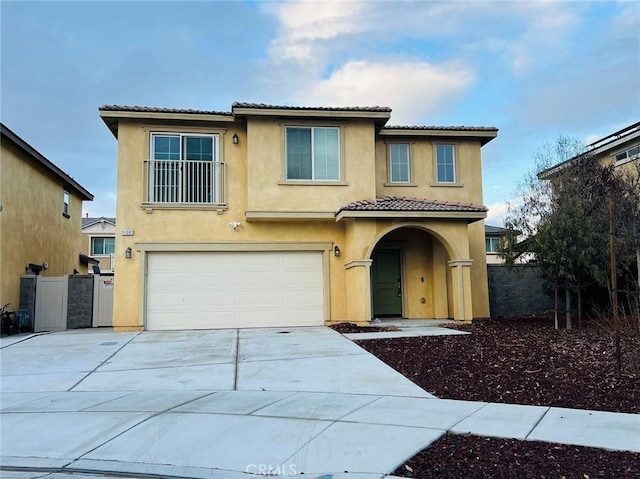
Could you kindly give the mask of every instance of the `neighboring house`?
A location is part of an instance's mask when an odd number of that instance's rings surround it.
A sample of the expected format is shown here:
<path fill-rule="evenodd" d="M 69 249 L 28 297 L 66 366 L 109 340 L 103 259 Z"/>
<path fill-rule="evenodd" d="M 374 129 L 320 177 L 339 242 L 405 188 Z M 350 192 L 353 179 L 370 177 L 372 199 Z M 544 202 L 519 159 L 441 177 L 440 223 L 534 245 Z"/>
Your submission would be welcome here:
<path fill-rule="evenodd" d="M 613 164 L 616 170 L 622 172 L 627 172 L 635 175 L 639 174 L 640 145 L 640 122 L 637 122 L 602 138 L 592 143 L 587 146 L 587 153 L 604 164 Z M 538 176 L 542 179 L 550 179 L 556 173 L 576 159 L 575 157 L 553 166 L 541 172 Z"/>
<path fill-rule="evenodd" d="M 107 218 L 103 217 L 95 218 L 91 218 L 87 216 L 82 218 L 82 232 L 85 239 L 85 245 L 91 257 L 99 262 L 98 266 L 101 273 L 114 273 L 115 231 L 115 218 Z"/>
<path fill-rule="evenodd" d="M 498 256 L 498 245 L 502 237 L 508 231 L 504 228 L 495 226 L 485 225 L 485 237 L 486 259 L 487 264 L 503 264 L 505 260 Z"/>
<path fill-rule="evenodd" d="M 115 237 L 118 279 L 115 289 L 113 324 L 116 330 L 213 328 L 322 325 L 346 321 L 365 324 L 375 317 L 450 318 L 463 321 L 489 316 L 481 162 L 481 147 L 498 135 L 494 127 L 386 126 L 392 110 L 380 107 L 293 107 L 235 102 L 229 112 L 105 105 L 98 110 L 104 122 L 118 140 L 117 216 L 120 233 Z"/>
<path fill-rule="evenodd" d="M 92 194 L 7 127 L 0 123 L 1 139 L 0 176 L 0 304 L 11 303 L 11 309 L 19 309 L 20 277 L 27 272 L 48 276 L 70 275 L 75 272 L 86 273 L 90 257 L 80 253 L 82 202 L 94 200 Z"/>

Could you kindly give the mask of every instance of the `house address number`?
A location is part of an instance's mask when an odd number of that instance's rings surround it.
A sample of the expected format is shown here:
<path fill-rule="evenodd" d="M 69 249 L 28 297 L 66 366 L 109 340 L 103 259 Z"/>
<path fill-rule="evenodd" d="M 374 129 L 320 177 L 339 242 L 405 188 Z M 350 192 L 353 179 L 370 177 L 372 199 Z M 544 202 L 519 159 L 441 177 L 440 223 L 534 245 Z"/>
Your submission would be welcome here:
<path fill-rule="evenodd" d="M 131 229 L 126 229 L 128 230 L 122 230 L 122 236 L 134 236 L 135 234 L 135 230 Z"/>

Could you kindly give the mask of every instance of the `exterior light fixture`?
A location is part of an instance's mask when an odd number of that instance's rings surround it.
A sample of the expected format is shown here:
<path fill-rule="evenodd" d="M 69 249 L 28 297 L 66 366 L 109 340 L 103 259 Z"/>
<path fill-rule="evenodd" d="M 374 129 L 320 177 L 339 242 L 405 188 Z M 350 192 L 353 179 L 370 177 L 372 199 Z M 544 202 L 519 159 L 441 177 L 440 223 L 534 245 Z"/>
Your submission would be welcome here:
<path fill-rule="evenodd" d="M 335 257 L 339 257 L 341 252 L 339 247 L 337 245 L 335 246 L 334 247 L 334 255 Z"/>
<path fill-rule="evenodd" d="M 131 247 L 127 247 L 125 251 L 125 258 L 127 259 L 131 259 L 132 257 L 132 251 Z"/>
<path fill-rule="evenodd" d="M 237 145 L 239 142 L 239 137 L 237 133 L 235 133 L 232 138 L 233 144 Z"/>
<path fill-rule="evenodd" d="M 238 227 L 242 224 L 239 222 L 235 221 L 228 224 L 232 227 L 234 231 L 238 229 Z"/>

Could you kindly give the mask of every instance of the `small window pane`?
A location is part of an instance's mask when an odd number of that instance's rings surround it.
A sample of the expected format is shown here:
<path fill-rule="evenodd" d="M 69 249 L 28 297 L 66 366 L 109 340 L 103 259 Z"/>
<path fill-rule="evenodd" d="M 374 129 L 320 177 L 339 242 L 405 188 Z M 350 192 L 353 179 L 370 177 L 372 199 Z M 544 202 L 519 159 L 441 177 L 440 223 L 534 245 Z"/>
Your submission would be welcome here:
<path fill-rule="evenodd" d="M 409 144 L 391 144 L 389 147 L 391 171 L 390 178 L 390 182 L 409 182 Z"/>
<path fill-rule="evenodd" d="M 104 247 L 102 238 L 93 238 L 92 241 L 92 255 L 97 255 L 102 254 L 103 248 Z"/>
<path fill-rule="evenodd" d="M 314 179 L 319 180 L 339 180 L 339 137 L 337 128 L 314 128 L 313 134 L 314 144 Z"/>
<path fill-rule="evenodd" d="M 486 252 L 491 253 L 497 253 L 498 251 L 498 247 L 500 239 L 501 238 L 486 238 L 485 240 L 486 248 Z"/>
<path fill-rule="evenodd" d="M 287 170 L 287 179 L 312 179 L 312 151 L 311 128 L 287 128 L 286 132 Z"/>
<path fill-rule="evenodd" d="M 63 196 L 63 213 L 68 215 L 69 213 L 70 194 L 66 191 L 64 191 Z"/>
<path fill-rule="evenodd" d="M 105 238 L 104 241 L 104 254 L 113 254 L 115 251 L 115 238 Z"/>
<path fill-rule="evenodd" d="M 115 238 L 92 238 L 92 255 L 102 255 L 113 254 L 115 250 Z"/>
<path fill-rule="evenodd" d="M 455 182 L 454 150 L 454 145 L 437 145 L 436 150 L 437 178 L 437 182 L 451 183 Z"/>
<path fill-rule="evenodd" d="M 156 135 L 154 137 L 154 160 L 180 160 L 180 136 Z"/>
<path fill-rule="evenodd" d="M 213 161 L 213 138 L 209 137 L 190 137 L 185 137 L 184 156 L 184 160 L 203 161 Z"/>
<path fill-rule="evenodd" d="M 334 127 L 315 127 L 311 128 L 297 127 L 287 127 L 286 132 L 286 169 L 287 179 L 294 180 L 326 180 L 330 181 L 339 180 L 340 176 L 340 164 L 339 129 Z"/>

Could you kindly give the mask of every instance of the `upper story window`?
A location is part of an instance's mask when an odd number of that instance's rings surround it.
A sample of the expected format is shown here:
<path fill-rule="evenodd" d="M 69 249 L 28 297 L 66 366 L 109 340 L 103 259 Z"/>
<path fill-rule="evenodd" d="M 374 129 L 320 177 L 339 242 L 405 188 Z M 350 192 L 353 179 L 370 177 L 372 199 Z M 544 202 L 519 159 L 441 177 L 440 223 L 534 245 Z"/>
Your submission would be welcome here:
<path fill-rule="evenodd" d="M 636 145 L 626 150 L 621 152 L 620 152 L 615 155 L 615 163 L 617 164 L 626 162 L 627 160 L 631 160 L 637 158 L 640 153 L 640 145 Z"/>
<path fill-rule="evenodd" d="M 498 251 L 498 246 L 500 241 L 500 237 L 487 237 L 489 238 L 485 238 L 486 252 L 489 253 L 497 253 Z"/>
<path fill-rule="evenodd" d="M 454 145 L 448 144 L 438 144 L 436 147 L 436 181 L 439 183 L 456 183 L 455 174 L 455 149 Z"/>
<path fill-rule="evenodd" d="M 223 203 L 222 181 L 222 171 L 223 165 L 219 159 L 219 138 L 217 134 L 152 133 L 151 138 L 151 158 L 148 162 L 148 185 L 147 202 L 156 203 L 197 204 L 218 204 Z"/>
<path fill-rule="evenodd" d="M 96 237 L 91 239 L 91 255 L 104 255 L 113 254 L 115 250 L 115 238 L 111 237 Z"/>
<path fill-rule="evenodd" d="M 67 217 L 70 217 L 70 194 L 66 191 L 64 191 L 63 196 L 63 215 Z"/>
<path fill-rule="evenodd" d="M 409 143 L 394 143 L 389 145 L 389 181 L 393 183 L 409 183 L 410 179 Z"/>
<path fill-rule="evenodd" d="M 340 151 L 339 128 L 335 127 L 286 127 L 286 180 L 295 180 L 340 181 Z"/>

